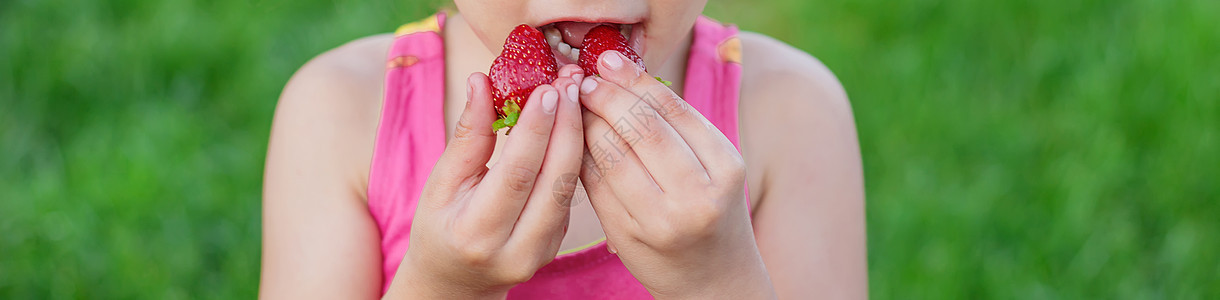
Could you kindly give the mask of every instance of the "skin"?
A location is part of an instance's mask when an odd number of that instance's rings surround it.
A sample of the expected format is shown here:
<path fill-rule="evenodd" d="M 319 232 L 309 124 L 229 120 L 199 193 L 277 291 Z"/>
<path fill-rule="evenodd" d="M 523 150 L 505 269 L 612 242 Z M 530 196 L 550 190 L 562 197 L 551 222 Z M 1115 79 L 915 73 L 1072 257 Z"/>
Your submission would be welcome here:
<path fill-rule="evenodd" d="M 698 298 L 723 297 L 733 299 L 775 298 L 773 287 L 755 242 L 745 198 L 745 163 L 733 144 L 711 123 L 666 87 L 618 52 L 608 51 L 601 55 L 597 66 L 602 77 L 589 77 L 582 82 L 580 99 L 588 111 L 584 114 L 586 142 L 592 150 L 609 135 L 611 144 L 625 153 L 617 158 L 593 153 L 587 154 L 581 176 L 609 240 L 628 269 L 657 298 Z M 631 110 L 639 102 L 647 103 L 653 109 L 640 112 Z M 612 126 L 609 120 L 628 120 L 631 126 Z"/>
<path fill-rule="evenodd" d="M 495 118 L 489 80 L 485 74 L 475 73 L 469 79 L 471 96 L 446 149 L 429 178 L 422 195 L 412 227 L 411 245 L 385 298 L 393 299 L 448 298 L 503 298 L 512 286 L 528 280 L 537 269 L 550 262 L 558 251 L 568 219 L 568 201 L 574 192 L 576 177 L 570 176 L 579 170 L 583 151 L 583 131 L 580 106 L 576 99 L 576 85 L 579 68 L 570 66 L 561 70 L 563 75 L 552 84 L 536 88 L 527 102 L 513 135 L 506 137 L 502 160 L 490 167 L 486 166 L 499 137 L 492 133 L 492 123 Z M 565 191 L 557 202 L 554 196 L 557 190 Z"/>
<path fill-rule="evenodd" d="M 658 114 L 647 143 L 620 144 L 638 159 L 600 169 L 597 160 L 572 149 L 593 139 L 576 139 L 574 132 L 597 137 L 610 130 L 605 120 L 623 112 L 610 103 L 637 101 L 640 91 L 668 92 L 673 103 L 681 103 L 681 95 L 657 88 L 655 81 L 633 80 L 658 75 L 677 83 L 671 90 L 680 92 L 690 28 L 704 1 L 622 1 L 614 5 L 565 1 L 456 1 L 462 14 L 451 16 L 446 25 L 446 119 L 449 144 L 437 168 L 460 170 L 430 176 L 413 228 L 411 246 L 385 298 L 498 298 L 554 256 L 555 251 L 587 244 L 604 236 L 635 276 L 658 298 L 703 298 L 709 295 L 737 298 L 867 298 L 862 170 L 851 107 L 839 82 L 820 62 L 803 52 L 759 34 L 742 33 L 744 69 L 740 109 L 741 155 L 729 150 L 720 131 L 701 129 L 699 113 Z M 385 56 L 393 37 L 382 35 L 357 40 L 323 54 L 306 64 L 288 83 L 278 104 L 267 159 L 264 193 L 262 298 L 377 298 L 382 280 L 378 230 L 367 210 L 367 178 L 382 97 Z M 522 121 L 552 130 L 521 130 L 538 134 L 508 137 L 477 134 L 490 107 L 484 75 L 471 73 L 487 71 L 506 33 L 516 24 L 564 17 L 546 13 L 567 11 L 583 17 L 641 15 L 649 31 L 643 56 L 653 74 L 627 69 L 603 70 L 603 79 L 584 78 L 570 66 L 556 83 L 536 90 L 533 98 L 550 91 L 559 95 L 555 114 L 538 113 L 542 101 L 529 100 Z M 581 182 L 571 196 L 571 209 L 543 206 L 557 202 L 519 191 L 522 186 L 549 192 L 559 174 L 581 173 Z M 592 81 L 598 86 L 576 96 L 586 111 L 574 115 L 568 91 Z M 746 210 L 739 182 L 749 182 L 751 206 Z M 524 208 L 515 211 L 494 205 L 492 199 Z M 662 200 L 644 204 L 627 200 L 641 197 Z M 504 15 L 523 15 L 528 20 L 501 20 Z M 521 151 L 542 145 L 546 151 Z M 471 220 L 517 220 L 513 223 Z"/>

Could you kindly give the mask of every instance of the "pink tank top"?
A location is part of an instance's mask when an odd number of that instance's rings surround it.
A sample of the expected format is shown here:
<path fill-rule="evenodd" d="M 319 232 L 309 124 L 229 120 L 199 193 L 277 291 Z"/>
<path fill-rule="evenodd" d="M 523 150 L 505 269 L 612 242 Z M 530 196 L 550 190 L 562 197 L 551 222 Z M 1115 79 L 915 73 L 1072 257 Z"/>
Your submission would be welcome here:
<path fill-rule="evenodd" d="M 415 208 L 426 179 L 445 147 L 446 140 L 443 108 L 445 81 L 444 45 L 440 32 L 445 20 L 445 14 L 438 14 L 427 19 L 400 27 L 388 57 L 384 100 L 368 182 L 367 199 L 370 212 L 380 230 L 383 259 L 383 295 L 390 284 L 407 249 Z M 735 26 L 722 24 L 701 16 L 694 26 L 683 98 L 704 115 L 738 146 L 738 105 L 741 49 Z M 564 252 L 537 272 L 530 280 L 511 289 L 508 299 L 652 299 L 638 280 L 631 275 L 616 255 L 608 253 L 604 241 L 583 248 Z"/>

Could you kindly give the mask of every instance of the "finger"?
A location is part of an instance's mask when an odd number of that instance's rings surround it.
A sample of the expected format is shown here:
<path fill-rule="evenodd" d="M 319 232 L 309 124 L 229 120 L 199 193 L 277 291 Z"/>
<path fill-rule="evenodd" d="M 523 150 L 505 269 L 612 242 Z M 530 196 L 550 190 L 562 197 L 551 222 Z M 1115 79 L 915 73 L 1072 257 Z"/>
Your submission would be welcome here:
<path fill-rule="evenodd" d="M 527 100 L 518 121 L 509 134 L 497 162 L 490 168 L 473 195 L 471 203 L 473 217 L 479 219 L 496 228 L 502 228 L 504 233 L 510 232 L 536 182 L 554 122 L 558 93 L 552 85 L 543 85 L 536 88 Z"/>
<path fill-rule="evenodd" d="M 588 178 L 593 182 L 587 182 L 586 186 L 591 184 L 598 185 L 599 189 L 605 188 L 633 214 L 648 210 L 650 202 L 660 197 L 662 190 L 635 152 L 604 120 L 593 113 L 586 110 L 583 116 L 585 132 L 585 142 L 590 156 L 593 162 L 592 171 L 596 173 Z"/>
<path fill-rule="evenodd" d="M 713 125 L 708 119 L 679 97 L 668 87 L 633 63 L 621 63 L 627 59 L 616 51 L 605 51 L 599 58 L 598 68 L 602 78 L 619 86 L 640 97 L 679 134 L 694 153 L 704 167 L 713 174 L 722 174 L 735 167 L 733 163 L 741 160 L 737 149 L 718 128 Z"/>
<path fill-rule="evenodd" d="M 604 180 L 589 150 L 586 148 L 581 165 L 579 182 L 585 191 L 593 208 L 604 228 L 621 228 L 620 224 L 631 218 L 622 203 L 618 201 L 612 190 Z"/>
<path fill-rule="evenodd" d="M 580 68 L 579 65 L 573 64 L 562 66 L 557 75 L 561 78 L 571 78 L 575 83 L 579 85 L 583 78 L 584 74 L 583 69 Z"/>
<path fill-rule="evenodd" d="M 607 250 L 611 253 L 618 253 L 613 241 L 620 238 L 619 233 L 624 232 L 634 232 L 638 228 L 634 218 L 618 200 L 611 190 L 602 179 L 593 158 L 586 149 L 581 168 L 581 176 L 578 182 L 587 194 L 590 202 L 606 236 Z"/>
<path fill-rule="evenodd" d="M 695 154 L 674 129 L 646 103 L 639 97 L 617 85 L 598 77 L 588 77 L 582 84 L 582 101 L 587 109 L 607 121 L 612 128 L 634 151 L 663 190 L 667 187 L 679 186 L 690 181 L 710 182 L 707 173 Z"/>
<path fill-rule="evenodd" d="M 494 149 L 496 136 L 491 130 L 495 117 L 495 113 L 492 102 L 489 79 L 486 75 L 477 72 L 469 75 L 467 90 L 467 102 L 454 131 L 454 135 L 439 159 L 429 180 L 443 180 L 452 184 L 444 184 L 440 186 L 456 186 L 470 178 L 482 175 L 487 170 L 486 165 Z"/>
<path fill-rule="evenodd" d="M 554 124 L 538 179 L 507 243 L 507 250 L 517 252 L 516 257 L 532 257 L 534 253 L 547 253 L 552 255 L 558 252 L 559 243 L 549 243 L 557 236 L 562 239 L 563 230 L 570 211 L 570 202 L 575 191 L 584 149 L 584 139 L 582 118 L 579 104 L 573 97 L 578 96 L 576 83 L 569 77 L 560 77 L 553 85 L 561 91 Z"/>

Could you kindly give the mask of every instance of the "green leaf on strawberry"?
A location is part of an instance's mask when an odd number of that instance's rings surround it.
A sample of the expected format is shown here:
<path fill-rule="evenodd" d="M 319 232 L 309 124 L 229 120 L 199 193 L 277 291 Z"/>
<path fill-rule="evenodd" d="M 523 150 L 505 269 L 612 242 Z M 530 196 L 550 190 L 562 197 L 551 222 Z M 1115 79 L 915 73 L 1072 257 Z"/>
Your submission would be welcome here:
<path fill-rule="evenodd" d="M 514 101 L 507 101 L 502 109 L 504 117 L 497 119 L 493 124 L 493 132 L 497 132 L 503 128 L 510 128 L 516 125 L 520 115 L 521 109 L 519 105 Z"/>

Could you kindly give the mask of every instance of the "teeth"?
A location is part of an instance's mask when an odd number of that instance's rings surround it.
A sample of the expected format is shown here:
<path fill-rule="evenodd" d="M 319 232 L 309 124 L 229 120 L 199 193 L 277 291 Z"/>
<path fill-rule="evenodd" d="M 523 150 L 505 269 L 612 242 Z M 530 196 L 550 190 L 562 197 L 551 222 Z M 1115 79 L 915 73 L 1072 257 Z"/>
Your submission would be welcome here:
<path fill-rule="evenodd" d="M 551 45 L 553 48 L 562 42 L 562 38 L 558 29 L 554 27 L 550 27 L 544 30 L 545 37 L 549 45 Z"/>
<path fill-rule="evenodd" d="M 542 30 L 549 45 L 555 52 L 569 59 L 573 62 L 578 62 L 581 49 L 573 47 L 563 41 L 562 35 L 558 28 L 551 26 L 546 26 Z M 619 25 L 620 33 L 626 38 L 630 38 L 633 27 L 634 26 L 629 24 Z"/>

